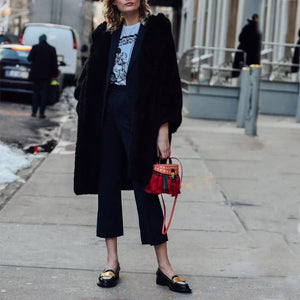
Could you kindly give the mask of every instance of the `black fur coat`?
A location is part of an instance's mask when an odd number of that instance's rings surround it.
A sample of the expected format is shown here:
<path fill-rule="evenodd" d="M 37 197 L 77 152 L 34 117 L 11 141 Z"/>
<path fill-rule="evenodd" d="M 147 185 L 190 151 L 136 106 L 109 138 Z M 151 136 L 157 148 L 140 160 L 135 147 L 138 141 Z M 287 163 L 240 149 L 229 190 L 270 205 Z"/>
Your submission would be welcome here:
<path fill-rule="evenodd" d="M 159 127 L 168 121 L 170 134 L 174 133 L 181 124 L 182 97 L 181 84 L 178 71 L 175 48 L 169 20 L 164 15 L 160 14 L 156 16 L 152 15 L 148 18 L 146 25 L 147 29 L 143 38 L 137 63 L 138 69 L 138 78 L 137 99 L 134 114 L 135 118 L 133 132 L 132 151 L 129 162 L 120 171 L 125 174 L 121 189 L 131 189 L 128 178 L 137 180 L 145 185 L 149 181 L 152 171 L 152 165 L 157 159 L 157 139 Z M 99 158 L 101 129 L 100 117 L 102 113 L 102 105 L 106 82 L 106 74 L 111 38 L 112 34 L 106 31 L 106 21 L 96 28 L 92 35 L 93 41 L 89 58 L 83 70 L 75 90 L 75 97 L 78 101 L 77 109 L 78 117 L 78 126 L 75 159 L 74 188 L 75 194 L 98 194 L 99 168 L 101 162 Z"/>

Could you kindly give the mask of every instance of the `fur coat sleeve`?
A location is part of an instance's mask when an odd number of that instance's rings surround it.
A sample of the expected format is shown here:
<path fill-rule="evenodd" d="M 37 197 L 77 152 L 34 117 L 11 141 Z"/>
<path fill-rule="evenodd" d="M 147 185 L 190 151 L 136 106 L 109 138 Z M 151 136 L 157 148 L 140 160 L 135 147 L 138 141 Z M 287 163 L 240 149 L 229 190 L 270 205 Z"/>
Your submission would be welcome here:
<path fill-rule="evenodd" d="M 164 78 L 163 87 L 163 91 L 162 95 L 164 99 L 161 106 L 162 112 L 162 123 L 161 125 L 167 122 L 169 123 L 169 129 L 170 133 L 175 133 L 181 123 L 182 119 L 182 95 L 181 82 L 179 74 L 176 53 L 174 42 L 171 30 L 171 23 L 167 18 L 166 21 L 168 24 L 168 36 L 166 46 L 166 50 L 164 54 L 164 58 L 166 71 L 167 76 Z"/>

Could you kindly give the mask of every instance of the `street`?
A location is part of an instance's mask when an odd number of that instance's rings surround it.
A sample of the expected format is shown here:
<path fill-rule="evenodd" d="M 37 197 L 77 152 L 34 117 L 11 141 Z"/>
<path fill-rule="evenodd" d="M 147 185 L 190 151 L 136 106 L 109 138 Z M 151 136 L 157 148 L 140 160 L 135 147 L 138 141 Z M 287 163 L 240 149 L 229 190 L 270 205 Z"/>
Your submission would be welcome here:
<path fill-rule="evenodd" d="M 16 145 L 24 149 L 29 145 L 34 144 L 39 144 L 43 140 L 42 136 L 46 137 L 46 132 L 51 133 L 59 124 L 58 122 L 54 122 L 48 119 L 41 120 L 37 118 L 31 118 L 31 105 L 18 104 L 9 102 L 1 102 L 0 109 L 0 113 L 1 117 L 0 122 L 0 132 L 1 140 L 6 143 L 12 145 Z"/>
<path fill-rule="evenodd" d="M 295 123 L 294 118 L 260 116 L 258 122 L 258 137 L 248 137 L 231 122 L 201 120 L 184 118 L 183 125 L 173 139 L 173 155 L 182 159 L 184 167 L 183 190 L 179 198 L 169 236 L 169 248 L 171 260 L 177 272 L 185 277 L 193 289 L 193 295 L 172 294 L 167 288 L 155 286 L 156 261 L 152 247 L 140 245 L 137 215 L 132 192 L 123 192 L 123 211 L 126 235 L 120 239 L 119 246 L 121 269 L 120 285 L 113 289 L 101 289 L 96 285 L 97 277 L 104 265 L 106 257 L 104 241 L 95 236 L 97 204 L 95 196 L 75 196 L 72 190 L 74 150 L 76 135 L 76 118 L 70 119 L 63 125 L 60 141 L 54 150 L 38 168 L 27 182 L 8 202 L 0 213 L 1 244 L 5 246 L 0 256 L 0 264 L 3 273 L 0 280 L 1 299 L 178 299 L 239 300 L 250 299 L 295 300 L 300 298 L 299 203 L 298 168 L 300 140 L 299 135 L 299 124 Z"/>
<path fill-rule="evenodd" d="M 0 183 L 0 209 L 22 185 L 22 180 L 27 180 L 31 175 L 39 164 L 43 161 L 56 145 L 61 133 L 61 126 L 71 116 L 70 112 L 74 110 L 74 106 L 76 102 L 73 98 L 73 87 L 66 87 L 62 93 L 60 102 L 52 106 L 47 106 L 47 119 L 31 118 L 31 105 L 30 101 L 19 101 L 20 97 L 12 95 L 7 99 L 2 96 L 0 103 L 0 140 L 3 146 L 7 146 L 12 149 L 17 149 L 24 152 L 24 158 L 30 159 L 30 166 L 22 169 L 17 174 L 21 180 L 12 182 L 9 179 L 7 184 L 3 167 L 10 169 L 18 168 L 18 162 L 12 167 L 8 166 L 5 160 L 8 161 L 9 157 L 4 158 Z M 39 155 L 31 156 L 27 156 L 34 151 L 35 148 Z M 15 159 L 10 157 L 10 160 Z"/>
<path fill-rule="evenodd" d="M 47 115 L 47 119 L 31 118 L 31 101 L 29 100 L 23 103 L 13 101 L 15 96 L 18 100 L 20 96 L 9 95 L 9 101 L 5 101 L 4 97 L 0 98 L 0 133 L 1 141 L 7 144 L 16 146 L 22 149 L 26 149 L 31 145 L 40 145 L 45 143 L 48 141 L 58 139 L 55 136 L 55 132 L 61 122 L 63 117 L 67 116 L 69 110 L 72 105 L 69 101 L 70 97 L 72 97 L 72 88 L 67 87 L 64 91 L 60 102 L 53 106 L 48 106 L 46 111 Z"/>
<path fill-rule="evenodd" d="M 300 300 L 300 4 L 300 0 L 183 0 L 91 0 L 0 0 L 0 300 L 156 300 L 160 299 L 227 300 Z M 168 220 L 173 216 L 166 244 L 160 234 L 164 229 L 157 199 L 144 193 L 141 181 L 146 183 L 152 172 L 154 195 L 158 192 L 177 194 L 180 186 L 176 209 L 172 210 L 174 198 L 164 195 Z M 171 164 L 171 157 L 179 158 L 183 166 L 183 173 L 177 173 L 177 166 L 160 166 L 161 172 L 151 168 L 156 156 L 159 163 L 165 159 Z M 132 185 L 136 190 L 119 190 Z"/>

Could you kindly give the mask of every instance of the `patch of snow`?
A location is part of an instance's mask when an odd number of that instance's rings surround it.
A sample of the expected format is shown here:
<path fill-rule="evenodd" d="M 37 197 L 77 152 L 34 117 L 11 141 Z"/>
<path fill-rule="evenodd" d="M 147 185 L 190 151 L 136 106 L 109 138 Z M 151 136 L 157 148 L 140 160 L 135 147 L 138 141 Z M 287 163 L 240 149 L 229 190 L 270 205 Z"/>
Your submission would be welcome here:
<path fill-rule="evenodd" d="M 61 140 L 57 145 L 53 151 L 52 153 L 64 155 L 67 155 L 74 154 L 75 150 L 65 150 L 70 146 L 74 146 L 74 142 L 65 141 Z"/>
<path fill-rule="evenodd" d="M 74 93 L 75 87 L 74 86 L 70 87 L 65 87 L 60 97 L 60 101 L 56 103 L 53 107 L 53 108 L 58 110 L 61 111 L 66 111 L 70 110 L 75 109 L 77 102 L 73 95 Z"/>
<path fill-rule="evenodd" d="M 18 171 L 29 167 L 32 159 L 32 155 L 26 154 L 21 150 L 13 147 L 10 147 L 0 141 L 0 190 L 4 188 L 7 184 L 15 181 L 24 182 L 24 180 L 20 177 L 15 174 Z"/>

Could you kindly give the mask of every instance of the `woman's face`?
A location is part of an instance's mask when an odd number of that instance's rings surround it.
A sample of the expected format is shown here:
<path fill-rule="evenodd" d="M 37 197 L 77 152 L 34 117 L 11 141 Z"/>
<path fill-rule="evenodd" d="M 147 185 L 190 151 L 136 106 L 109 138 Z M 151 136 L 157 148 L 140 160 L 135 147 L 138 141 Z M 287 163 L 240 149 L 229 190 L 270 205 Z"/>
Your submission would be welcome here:
<path fill-rule="evenodd" d="M 118 9 L 121 13 L 131 13 L 139 10 L 140 4 L 140 0 L 114 0 L 113 3 L 113 5 L 116 5 Z"/>

